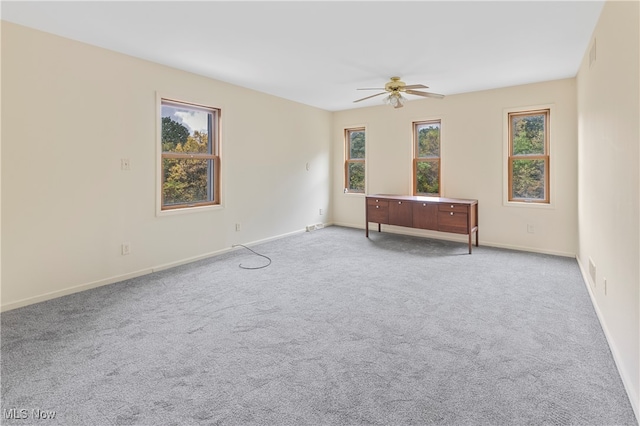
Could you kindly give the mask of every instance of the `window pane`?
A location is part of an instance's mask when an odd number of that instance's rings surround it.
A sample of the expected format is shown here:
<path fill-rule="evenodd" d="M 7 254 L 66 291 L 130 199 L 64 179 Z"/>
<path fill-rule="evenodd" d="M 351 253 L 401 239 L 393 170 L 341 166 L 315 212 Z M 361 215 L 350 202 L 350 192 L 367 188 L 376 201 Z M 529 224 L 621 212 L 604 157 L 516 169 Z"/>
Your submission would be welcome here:
<path fill-rule="evenodd" d="M 213 201 L 213 160 L 209 159 L 169 159 L 165 158 L 163 161 L 163 171 L 164 177 L 162 190 L 165 206 L 180 204 L 187 204 L 201 202 Z"/>
<path fill-rule="evenodd" d="M 545 155 L 545 114 L 536 114 L 534 115 L 517 115 L 511 117 L 512 133 L 512 143 L 513 155 Z"/>
<path fill-rule="evenodd" d="M 439 194 L 439 163 L 436 161 L 419 161 L 415 164 L 417 168 L 416 173 L 416 192 L 424 194 Z"/>
<path fill-rule="evenodd" d="M 362 162 L 355 163 L 348 163 L 348 189 L 352 191 L 364 192 L 365 180 L 365 164 Z"/>
<path fill-rule="evenodd" d="M 418 158 L 428 158 L 439 157 L 440 153 L 440 123 L 427 123 L 415 125 L 418 139 Z"/>
<path fill-rule="evenodd" d="M 349 131 L 350 149 L 350 159 L 365 159 L 365 131 Z"/>
<path fill-rule="evenodd" d="M 545 174 L 546 170 L 545 160 L 533 160 L 520 159 L 513 160 L 512 179 L 512 198 L 517 199 L 524 199 L 545 200 Z"/>
<path fill-rule="evenodd" d="M 163 152 L 198 153 L 212 153 L 211 132 L 213 116 L 212 112 L 196 108 L 182 107 L 171 104 L 168 105 L 162 104 L 162 146 Z"/>

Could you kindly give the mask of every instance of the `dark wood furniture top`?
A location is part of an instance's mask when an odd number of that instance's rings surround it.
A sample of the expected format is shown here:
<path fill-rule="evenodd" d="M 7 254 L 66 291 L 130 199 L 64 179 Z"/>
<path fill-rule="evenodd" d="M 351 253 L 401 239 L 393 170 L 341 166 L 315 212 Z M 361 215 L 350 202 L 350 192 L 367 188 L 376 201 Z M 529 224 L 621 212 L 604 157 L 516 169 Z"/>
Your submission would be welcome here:
<path fill-rule="evenodd" d="M 407 227 L 468 235 L 468 242 L 469 254 L 472 254 L 472 236 L 475 232 L 477 246 L 479 245 L 478 234 L 478 200 L 437 197 L 396 195 L 379 194 L 366 196 L 366 237 L 369 238 L 369 222 L 378 223 L 378 232 L 381 232 L 381 224 L 393 225 Z"/>

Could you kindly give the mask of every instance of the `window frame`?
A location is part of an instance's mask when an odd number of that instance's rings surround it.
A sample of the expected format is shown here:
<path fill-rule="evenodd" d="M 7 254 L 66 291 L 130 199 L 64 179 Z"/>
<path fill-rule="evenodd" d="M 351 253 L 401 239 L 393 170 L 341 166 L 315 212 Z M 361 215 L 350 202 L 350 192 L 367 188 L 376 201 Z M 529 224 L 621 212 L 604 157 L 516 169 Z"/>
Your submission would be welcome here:
<path fill-rule="evenodd" d="M 551 106 L 521 109 L 506 112 L 507 128 L 507 179 L 506 202 L 521 205 L 532 205 L 547 206 L 551 205 L 551 196 L 550 192 L 551 182 L 550 142 L 551 114 Z M 513 155 L 513 128 L 512 117 L 523 116 L 534 116 L 536 115 L 544 115 L 544 154 L 522 155 Z M 543 160 L 545 165 L 544 184 L 544 199 L 518 198 L 513 198 L 513 163 L 518 160 Z"/>
<path fill-rule="evenodd" d="M 433 118 L 435 119 L 420 120 L 412 122 L 412 158 L 412 194 L 415 196 L 421 196 L 442 197 L 442 128 L 443 126 L 441 118 Z M 439 125 L 439 145 L 438 149 L 439 153 L 438 157 L 418 157 L 419 150 L 418 143 L 418 133 L 417 129 L 419 125 L 428 124 L 432 124 L 437 122 Z M 418 192 L 417 171 L 417 165 L 422 162 L 428 162 L 437 163 L 438 167 L 438 194 Z"/>
<path fill-rule="evenodd" d="M 366 194 L 367 183 L 366 172 L 367 134 L 365 126 L 357 126 L 344 128 L 344 145 L 345 151 L 344 174 L 344 194 Z M 349 187 L 349 165 L 353 163 L 362 163 L 364 166 L 364 186 L 363 190 L 354 190 Z M 353 132 L 364 132 L 365 142 L 364 158 L 356 159 L 351 158 L 351 139 L 350 134 Z"/>
<path fill-rule="evenodd" d="M 172 214 L 196 211 L 205 209 L 220 208 L 222 204 L 221 189 L 221 158 L 220 154 L 222 133 L 221 128 L 221 108 L 208 105 L 204 102 L 197 102 L 185 101 L 173 96 L 165 96 L 157 93 L 157 154 L 157 201 L 156 211 L 158 215 Z M 210 153 L 180 153 L 164 152 L 162 148 L 162 109 L 163 105 L 173 106 L 211 113 L 209 125 L 211 129 L 208 134 Z M 164 169 L 163 160 L 168 158 L 179 159 L 194 159 L 211 160 L 212 171 L 207 171 L 208 179 L 212 179 L 210 190 L 211 200 L 192 202 L 188 202 L 177 204 L 165 205 L 164 198 Z"/>

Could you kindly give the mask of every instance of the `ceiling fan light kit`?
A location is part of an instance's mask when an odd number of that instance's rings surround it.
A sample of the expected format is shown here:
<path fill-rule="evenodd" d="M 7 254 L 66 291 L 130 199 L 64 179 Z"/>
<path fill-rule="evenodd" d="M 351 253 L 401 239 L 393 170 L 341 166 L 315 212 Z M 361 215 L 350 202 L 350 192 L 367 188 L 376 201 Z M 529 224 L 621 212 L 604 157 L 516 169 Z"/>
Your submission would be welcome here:
<path fill-rule="evenodd" d="M 443 95 L 435 93 L 418 91 L 413 89 L 425 89 L 429 87 L 421 84 L 409 85 L 399 79 L 401 77 L 391 77 L 390 81 L 386 83 L 384 88 L 361 88 L 357 90 L 385 90 L 382 92 L 353 101 L 354 103 L 389 93 L 389 95 L 383 99 L 383 102 L 392 106 L 395 108 L 402 108 L 407 99 L 403 97 L 401 92 L 408 94 L 441 99 L 445 96 Z"/>
<path fill-rule="evenodd" d="M 402 96 L 399 92 L 393 92 L 383 99 L 383 102 L 392 106 L 395 108 L 400 108 L 404 106 L 404 103 L 407 99 Z"/>

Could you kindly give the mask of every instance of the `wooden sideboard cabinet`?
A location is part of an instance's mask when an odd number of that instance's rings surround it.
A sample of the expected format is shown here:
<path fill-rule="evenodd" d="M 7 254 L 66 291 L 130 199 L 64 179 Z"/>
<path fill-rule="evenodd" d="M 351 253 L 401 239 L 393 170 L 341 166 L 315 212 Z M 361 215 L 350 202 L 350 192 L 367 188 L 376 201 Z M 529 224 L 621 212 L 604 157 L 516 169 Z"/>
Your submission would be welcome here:
<path fill-rule="evenodd" d="M 378 223 L 378 232 L 381 232 L 381 224 L 392 225 L 445 232 L 468 235 L 468 244 L 469 254 L 472 254 L 472 237 L 475 232 L 475 244 L 479 246 L 478 231 L 478 200 L 472 200 L 436 197 L 393 195 L 367 195 L 366 200 L 366 237 L 369 237 L 369 222 Z"/>

